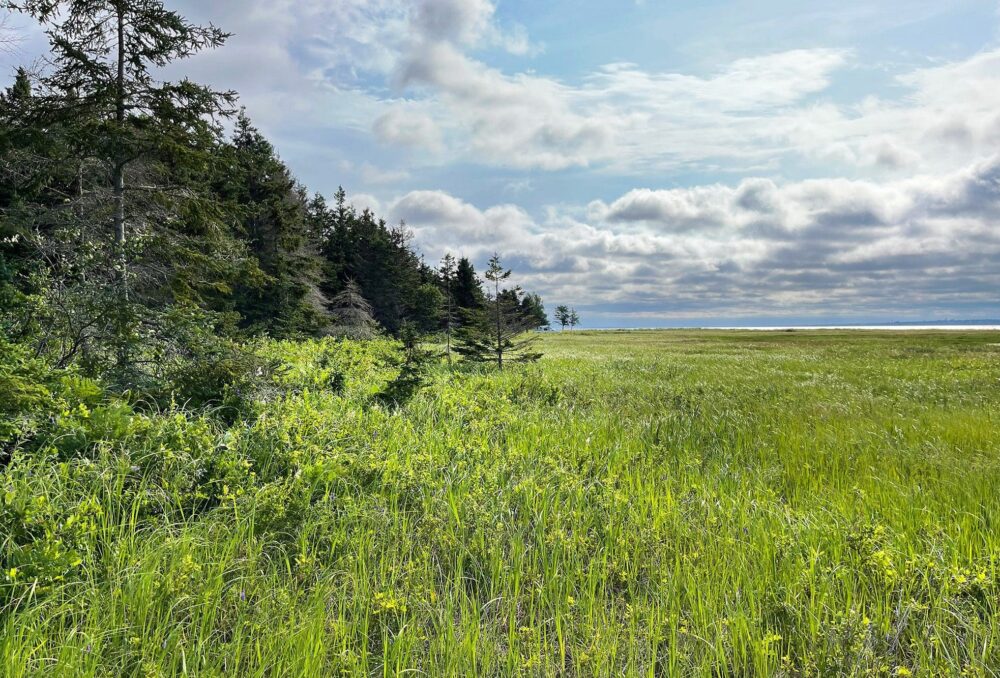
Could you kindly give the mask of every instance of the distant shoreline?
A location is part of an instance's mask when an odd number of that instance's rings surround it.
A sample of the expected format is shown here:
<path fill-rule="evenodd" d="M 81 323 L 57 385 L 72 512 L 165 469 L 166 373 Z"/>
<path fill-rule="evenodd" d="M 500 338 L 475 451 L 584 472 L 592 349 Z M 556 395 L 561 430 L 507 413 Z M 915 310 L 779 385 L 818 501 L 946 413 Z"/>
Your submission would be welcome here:
<path fill-rule="evenodd" d="M 704 327 L 699 329 L 764 331 L 796 331 L 819 330 L 864 330 L 887 331 L 925 331 L 929 330 L 952 331 L 993 331 L 1000 330 L 1000 324 L 993 325 L 977 324 L 960 325 L 956 324 L 930 324 L 924 325 L 892 324 L 890 325 L 834 325 L 812 326 L 759 326 L 755 327 L 747 326 Z"/>
<path fill-rule="evenodd" d="M 685 326 L 663 327 L 634 327 L 580 328 L 569 332 L 591 331 L 614 332 L 641 331 L 678 331 L 682 330 L 721 331 L 755 331 L 759 332 L 800 331 L 844 331 L 848 330 L 867 331 L 1000 331 L 1000 324 L 900 324 L 868 325 L 798 325 L 776 326 Z"/>

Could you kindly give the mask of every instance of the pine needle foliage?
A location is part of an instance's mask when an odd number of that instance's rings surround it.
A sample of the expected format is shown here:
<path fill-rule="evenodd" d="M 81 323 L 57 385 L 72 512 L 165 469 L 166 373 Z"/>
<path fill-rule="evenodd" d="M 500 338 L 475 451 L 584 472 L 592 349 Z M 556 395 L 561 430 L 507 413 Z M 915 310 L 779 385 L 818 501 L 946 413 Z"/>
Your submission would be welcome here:
<path fill-rule="evenodd" d="M 503 370 L 505 364 L 535 362 L 543 355 L 535 349 L 538 336 L 530 334 L 539 327 L 537 318 L 525 313 L 519 299 L 520 288 L 502 289 L 501 285 L 509 279 L 512 272 L 504 268 L 498 254 L 494 254 L 490 261 L 485 277 L 492 289 L 487 293 L 484 308 L 465 311 L 466 322 L 457 332 L 458 342 L 454 350 L 468 360 L 481 363 L 494 362 L 499 370 Z"/>
<path fill-rule="evenodd" d="M 331 313 L 335 320 L 335 324 L 332 330 L 333 334 L 353 339 L 372 339 L 378 332 L 378 324 L 374 318 L 372 305 L 363 297 L 359 285 L 353 280 L 348 280 L 343 290 L 332 299 L 331 308 Z"/>

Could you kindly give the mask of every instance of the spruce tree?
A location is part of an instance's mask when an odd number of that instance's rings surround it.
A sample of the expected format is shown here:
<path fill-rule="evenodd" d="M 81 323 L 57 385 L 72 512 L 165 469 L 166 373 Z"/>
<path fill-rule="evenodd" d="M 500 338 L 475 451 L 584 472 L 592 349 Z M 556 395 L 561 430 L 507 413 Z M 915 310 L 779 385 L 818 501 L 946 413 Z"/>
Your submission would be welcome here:
<path fill-rule="evenodd" d="M 543 301 L 540 295 L 533 293 L 526 293 L 521 299 L 520 304 L 522 313 L 527 321 L 535 323 L 533 329 L 549 328 L 550 324 L 545 310 Z"/>
<path fill-rule="evenodd" d="M 335 319 L 333 333 L 353 339 L 371 339 L 378 332 L 378 324 L 373 316 L 373 310 L 371 305 L 364 297 L 358 284 L 352 280 L 348 280 L 342 291 L 331 299 L 331 311 Z"/>
<path fill-rule="evenodd" d="M 81 152 L 92 156 L 107 168 L 112 194 L 112 237 L 120 249 L 130 236 L 127 205 L 130 168 L 149 155 L 169 156 L 176 161 L 203 153 L 205 149 L 192 145 L 192 131 L 203 127 L 206 119 L 226 111 L 234 96 L 186 80 L 176 83 L 158 83 L 151 72 L 206 48 L 220 47 L 229 35 L 212 26 L 202 27 L 189 23 L 177 13 L 166 9 L 160 0 L 2 0 L 0 8 L 24 13 L 39 21 L 47 30 L 52 50 L 53 71 L 41 79 L 45 92 L 35 112 L 38 124 L 71 124 Z"/>
<path fill-rule="evenodd" d="M 241 234 L 265 276 L 240 281 L 235 293 L 235 308 L 242 316 L 244 326 L 279 337 L 316 332 L 327 323 L 326 301 L 319 289 L 324 262 L 319 254 L 319 240 L 303 190 L 278 156 L 273 146 L 251 123 L 244 112 L 238 117 L 232 142 L 224 147 L 220 174 L 216 190 L 229 212 L 239 220 Z"/>
<path fill-rule="evenodd" d="M 0 8 L 25 13 L 44 25 L 51 45 L 50 66 L 34 80 L 29 105 L 3 108 L 3 171 L 22 178 L 15 201 L 4 204 L 7 228 L 26 229 L 31 234 L 40 272 L 46 276 L 44 302 L 37 312 L 42 329 L 38 351 L 56 350 L 58 362 L 75 361 L 86 351 L 96 372 L 113 362 L 116 380 L 125 387 L 138 382 L 140 370 L 156 370 L 165 363 L 163 356 L 181 349 L 165 345 L 188 331 L 171 332 L 178 319 L 195 317 L 190 313 L 168 313 L 179 306 L 195 309 L 228 285 L 248 264 L 243 249 L 231 236 L 208 190 L 220 136 L 215 116 L 228 114 L 233 95 L 183 80 L 175 83 L 157 81 L 154 72 L 201 49 L 220 46 L 227 36 L 216 28 L 194 26 L 156 0 L 0 0 Z"/>
<path fill-rule="evenodd" d="M 445 352 L 449 366 L 452 366 L 452 338 L 457 319 L 457 314 L 455 302 L 456 264 L 455 258 L 448 252 L 442 259 L 438 270 L 444 297 L 444 303 L 442 311 L 442 326 L 445 334 L 446 346 Z"/>
<path fill-rule="evenodd" d="M 462 309 L 473 310 L 482 308 L 484 301 L 484 296 L 482 288 L 474 267 L 468 258 L 463 257 L 458 260 L 456 268 L 454 293 L 456 305 Z"/>
<path fill-rule="evenodd" d="M 565 331 L 566 327 L 570 324 L 571 312 L 568 306 L 564 305 L 559 305 L 556 309 L 554 315 L 556 322 L 560 323 L 561 330 Z"/>
<path fill-rule="evenodd" d="M 533 349 L 537 338 L 526 334 L 537 328 L 536 319 L 525 316 L 518 299 L 519 288 L 502 289 L 500 285 L 510 279 L 511 271 L 503 268 L 499 255 L 494 254 L 484 275 L 491 284 L 492 289 L 488 295 L 482 308 L 466 311 L 466 321 L 458 333 L 459 342 L 455 350 L 469 360 L 476 362 L 495 362 L 499 370 L 504 370 L 504 365 L 513 362 L 530 362 L 538 360 L 542 355 Z"/>

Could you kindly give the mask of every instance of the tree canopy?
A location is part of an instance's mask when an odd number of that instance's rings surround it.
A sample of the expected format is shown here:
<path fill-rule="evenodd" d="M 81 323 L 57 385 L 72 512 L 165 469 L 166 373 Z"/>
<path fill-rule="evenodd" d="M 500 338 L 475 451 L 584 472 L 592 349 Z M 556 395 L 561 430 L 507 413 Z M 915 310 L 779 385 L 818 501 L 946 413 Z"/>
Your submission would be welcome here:
<path fill-rule="evenodd" d="M 282 338 L 337 334 L 362 337 L 382 332 L 399 337 L 442 333 L 450 361 L 453 337 L 464 328 L 468 337 L 482 329 L 481 317 L 502 318 L 500 335 L 548 324 L 540 296 L 504 287 L 491 263 L 487 294 L 470 258 L 448 255 L 438 270 L 426 265 L 405 223 L 389 224 L 370 210 L 356 210 L 341 187 L 330 201 L 304 187 L 246 113 L 237 109 L 237 94 L 182 79 L 161 82 L 162 68 L 206 49 L 223 48 L 228 35 L 219 27 L 195 25 L 157 0 L 0 0 L 0 9 L 27 14 L 44 25 L 51 51 L 42 68 L 18 68 L 12 85 L 0 97 L 0 336 L 61 367 L 74 366 L 123 390 L 160 393 L 179 371 L 188 370 L 186 379 L 217 380 L 216 386 L 198 385 L 205 394 L 231 380 L 222 370 L 188 368 L 199 361 L 236 366 L 240 341 L 260 335 Z"/>

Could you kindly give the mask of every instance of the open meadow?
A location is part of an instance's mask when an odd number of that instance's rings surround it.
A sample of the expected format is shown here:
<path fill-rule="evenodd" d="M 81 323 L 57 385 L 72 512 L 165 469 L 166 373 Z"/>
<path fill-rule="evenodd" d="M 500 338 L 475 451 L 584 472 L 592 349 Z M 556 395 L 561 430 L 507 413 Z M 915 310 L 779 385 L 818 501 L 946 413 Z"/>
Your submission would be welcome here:
<path fill-rule="evenodd" d="M 386 399 L 401 358 L 393 342 L 267 342 L 255 350 L 282 366 L 236 418 L 223 411 L 151 410 L 104 394 L 96 383 L 70 373 L 38 377 L 37 403 L 17 421 L 24 441 L 0 471 L 0 676 L 385 676 L 999 675 L 1000 660 L 1000 332 L 584 332 L 546 334 L 541 363 L 498 372 L 488 367 L 429 366 L 422 390 Z"/>

